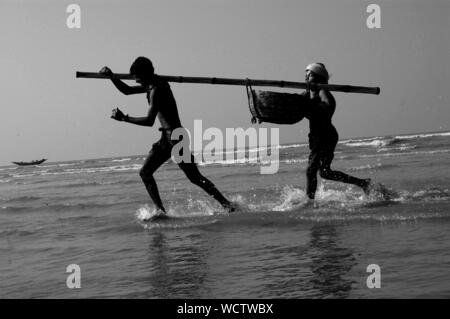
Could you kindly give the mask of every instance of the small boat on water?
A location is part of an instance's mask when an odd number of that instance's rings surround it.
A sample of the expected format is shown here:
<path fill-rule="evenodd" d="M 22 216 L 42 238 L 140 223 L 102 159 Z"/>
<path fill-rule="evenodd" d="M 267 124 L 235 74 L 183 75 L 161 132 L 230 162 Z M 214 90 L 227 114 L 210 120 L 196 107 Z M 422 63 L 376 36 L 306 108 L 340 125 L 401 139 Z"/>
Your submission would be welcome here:
<path fill-rule="evenodd" d="M 41 164 L 47 160 L 48 159 L 40 159 L 42 160 L 37 160 L 29 162 L 11 162 L 14 164 L 21 166 L 28 166 L 37 165 Z"/>

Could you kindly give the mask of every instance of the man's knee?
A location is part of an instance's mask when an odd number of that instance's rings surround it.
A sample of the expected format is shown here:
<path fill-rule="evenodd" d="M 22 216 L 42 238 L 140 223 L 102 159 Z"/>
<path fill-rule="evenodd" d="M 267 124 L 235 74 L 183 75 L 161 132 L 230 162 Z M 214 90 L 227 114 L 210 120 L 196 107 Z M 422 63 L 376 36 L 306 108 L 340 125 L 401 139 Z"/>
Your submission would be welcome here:
<path fill-rule="evenodd" d="M 179 166 L 191 183 L 198 184 L 203 177 L 199 171 L 198 168 L 195 163 L 180 163 Z"/>
<path fill-rule="evenodd" d="M 154 180 L 153 177 L 153 171 L 148 171 L 150 170 L 146 169 L 144 167 L 140 169 L 139 174 L 141 178 L 144 182 Z"/>
<path fill-rule="evenodd" d="M 331 175 L 332 174 L 331 169 L 327 168 L 321 168 L 319 172 L 320 173 L 320 177 L 325 179 L 329 179 Z"/>

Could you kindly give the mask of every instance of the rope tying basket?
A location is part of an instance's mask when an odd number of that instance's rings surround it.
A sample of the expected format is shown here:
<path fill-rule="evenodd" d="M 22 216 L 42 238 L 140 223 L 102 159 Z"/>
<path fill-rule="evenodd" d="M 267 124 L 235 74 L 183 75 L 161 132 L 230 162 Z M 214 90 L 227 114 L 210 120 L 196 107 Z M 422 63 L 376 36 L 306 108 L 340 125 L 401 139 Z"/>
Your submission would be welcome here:
<path fill-rule="evenodd" d="M 252 123 L 257 123 L 266 122 L 278 124 L 295 124 L 303 119 L 305 115 L 305 109 L 307 102 L 302 94 L 298 94 L 282 93 L 269 91 L 253 90 L 251 86 L 246 85 L 250 111 L 252 115 Z"/>

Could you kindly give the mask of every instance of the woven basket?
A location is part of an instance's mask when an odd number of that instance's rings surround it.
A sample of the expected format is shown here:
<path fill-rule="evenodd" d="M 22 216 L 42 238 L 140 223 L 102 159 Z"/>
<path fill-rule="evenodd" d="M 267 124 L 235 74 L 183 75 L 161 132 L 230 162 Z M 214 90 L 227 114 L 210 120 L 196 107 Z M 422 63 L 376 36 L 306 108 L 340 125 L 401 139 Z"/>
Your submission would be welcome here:
<path fill-rule="evenodd" d="M 307 102 L 304 96 L 300 94 L 294 94 L 255 90 L 250 87 L 247 87 L 250 111 L 252 115 L 252 122 L 266 122 L 278 124 L 293 124 L 297 123 L 303 119 L 305 115 L 304 112 Z"/>

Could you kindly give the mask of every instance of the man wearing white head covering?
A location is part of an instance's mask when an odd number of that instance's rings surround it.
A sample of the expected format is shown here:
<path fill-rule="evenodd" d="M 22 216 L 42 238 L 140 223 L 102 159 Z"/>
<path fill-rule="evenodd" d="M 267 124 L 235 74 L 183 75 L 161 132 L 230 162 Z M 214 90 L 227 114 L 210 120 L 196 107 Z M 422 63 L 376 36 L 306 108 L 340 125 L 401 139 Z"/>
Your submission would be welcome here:
<path fill-rule="evenodd" d="M 311 88 L 303 93 L 304 97 L 309 101 L 305 116 L 310 122 L 309 144 L 310 152 L 307 171 L 307 195 L 312 201 L 315 197 L 315 193 L 317 188 L 317 175 L 318 171 L 322 178 L 356 185 L 362 188 L 365 193 L 369 194 L 370 179 L 361 179 L 351 176 L 339 171 L 335 171 L 331 169 L 331 164 L 334 157 L 334 151 L 338 141 L 338 134 L 332 122 L 332 117 L 336 108 L 336 103 L 332 94 L 327 90 L 311 86 Z M 312 63 L 307 66 L 305 72 L 305 79 L 307 83 L 327 84 L 329 79 L 329 74 L 324 64 L 320 63 Z"/>
<path fill-rule="evenodd" d="M 328 81 L 329 79 L 329 75 L 327 70 L 326 69 L 324 64 L 320 63 L 310 63 L 306 68 L 306 72 L 312 72 L 315 74 L 320 76 Z"/>

